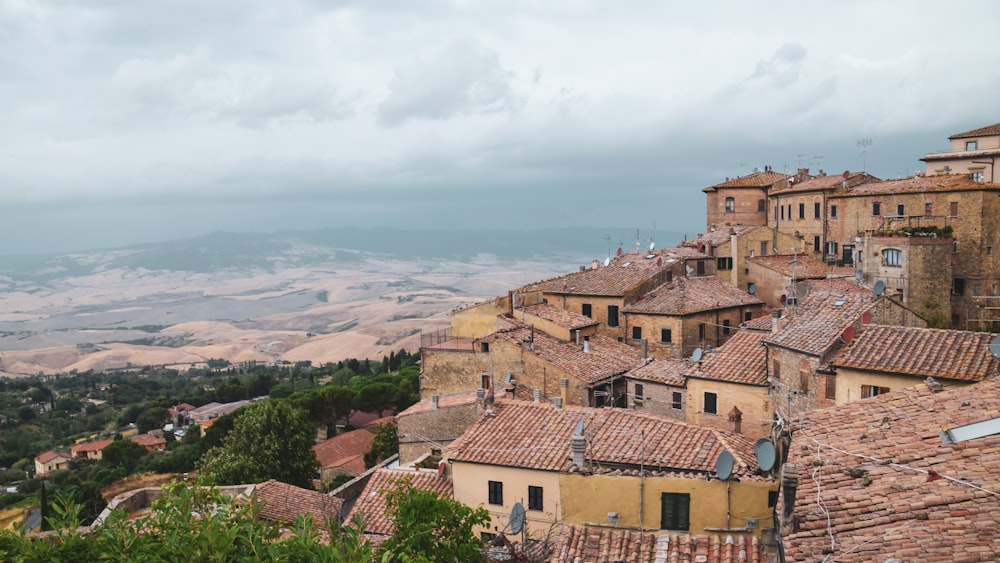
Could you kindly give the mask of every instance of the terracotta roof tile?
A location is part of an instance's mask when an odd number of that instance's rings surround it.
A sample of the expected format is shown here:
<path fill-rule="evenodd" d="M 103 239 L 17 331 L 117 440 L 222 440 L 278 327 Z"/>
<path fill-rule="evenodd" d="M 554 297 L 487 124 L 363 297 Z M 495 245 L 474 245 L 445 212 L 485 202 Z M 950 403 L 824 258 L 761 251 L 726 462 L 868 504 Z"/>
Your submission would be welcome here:
<path fill-rule="evenodd" d="M 989 348 L 993 335 L 987 333 L 949 330 L 872 325 L 864 327 L 845 349 L 831 362 L 833 366 L 873 371 L 968 381 L 980 381 L 992 376 L 1000 375 L 1000 361 L 992 355 Z"/>
<path fill-rule="evenodd" d="M 949 139 L 957 139 L 961 138 L 972 137 L 996 135 L 1000 135 L 1000 123 L 995 124 L 956 134 L 950 136 Z"/>
<path fill-rule="evenodd" d="M 714 247 L 730 241 L 730 237 L 734 234 L 738 236 L 762 227 L 758 225 L 733 225 L 722 228 L 718 228 L 681 243 L 680 246 L 697 248 L 699 243 Z"/>
<path fill-rule="evenodd" d="M 747 257 L 748 261 L 754 264 L 774 271 L 783 276 L 790 278 L 794 276 L 796 280 L 805 279 L 824 279 L 831 268 L 822 261 L 805 254 L 780 254 L 774 255 Z"/>
<path fill-rule="evenodd" d="M 720 347 L 705 353 L 700 365 L 691 365 L 686 373 L 688 377 L 762 386 L 767 386 L 766 349 L 762 344 L 770 334 L 747 330 L 740 330 Z"/>
<path fill-rule="evenodd" d="M 624 372 L 642 364 L 638 350 L 609 337 L 601 335 L 590 335 L 590 351 L 586 352 L 574 343 L 560 340 L 522 325 L 514 329 L 498 332 L 483 338 L 484 341 L 503 340 L 523 347 L 526 353 L 530 353 L 561 368 L 567 373 L 586 383 L 593 383 Z"/>
<path fill-rule="evenodd" d="M 526 307 L 517 309 L 515 314 L 522 312 L 547 320 L 563 328 L 573 330 L 591 326 L 598 324 L 598 322 L 591 318 L 580 314 L 547 304 L 537 304 Z"/>
<path fill-rule="evenodd" d="M 847 292 L 843 293 L 827 292 L 815 292 L 807 296 L 797 306 L 787 310 L 788 317 L 782 321 L 778 334 L 769 335 L 764 339 L 768 344 L 778 346 L 816 356 L 821 356 L 840 338 L 846 328 L 853 325 L 862 318 L 863 314 L 871 309 L 876 302 L 876 298 L 870 293 Z"/>
<path fill-rule="evenodd" d="M 587 461 L 593 463 L 595 472 L 609 471 L 623 466 L 636 468 L 641 464 L 664 472 L 702 477 L 715 471 L 716 458 L 727 448 L 736 460 L 735 473 L 745 479 L 755 479 L 756 461 L 753 452 L 753 442 L 742 435 L 687 424 L 674 419 L 617 408 L 566 407 L 557 410 L 554 406 L 527 402 L 508 401 L 494 404 L 493 414 L 486 413 L 449 447 L 449 458 L 454 461 L 551 471 L 570 471 L 572 466 L 570 443 L 578 422 L 584 421 L 584 434 L 588 440 Z M 623 433 L 643 431 L 644 441 L 623 438 Z"/>
<path fill-rule="evenodd" d="M 788 187 L 773 191 L 772 194 L 777 196 L 793 193 L 798 193 L 827 190 L 842 189 L 844 184 L 844 179 L 842 174 L 827 176 L 820 176 L 796 183 L 790 184 Z M 880 182 L 881 180 L 864 172 L 850 172 L 847 181 L 848 187 L 860 184 L 874 182 Z"/>
<path fill-rule="evenodd" d="M 36 456 L 35 461 L 44 464 L 54 460 L 58 458 L 63 458 L 69 460 L 70 458 L 69 454 L 61 452 L 50 450 L 40 454 Z"/>
<path fill-rule="evenodd" d="M 144 447 L 153 447 L 166 444 L 166 439 L 161 436 L 155 436 L 148 434 L 142 434 L 130 437 L 130 440 Z"/>
<path fill-rule="evenodd" d="M 282 523 L 292 523 L 301 514 L 310 514 L 318 526 L 325 528 L 329 523 L 338 521 L 343 499 L 273 480 L 258 484 L 254 488 L 254 492 L 257 498 L 263 505 L 260 511 L 261 518 Z"/>
<path fill-rule="evenodd" d="M 703 189 L 706 192 L 715 190 L 719 188 L 761 187 L 769 187 L 785 181 L 792 176 L 772 171 L 758 171 L 747 175 L 731 179 L 726 181 Z"/>
<path fill-rule="evenodd" d="M 926 176 L 914 177 L 898 180 L 892 180 L 875 183 L 862 184 L 830 195 L 831 198 L 854 197 L 877 195 L 888 195 L 900 193 L 925 193 L 932 192 L 1000 190 L 1000 184 L 994 184 L 974 181 L 967 175 L 955 175 Z"/>
<path fill-rule="evenodd" d="M 661 285 L 624 307 L 623 311 L 627 313 L 660 314 L 665 315 L 687 315 L 700 312 L 749 305 L 762 305 L 763 301 L 713 276 L 699 277 L 686 277 L 682 276 Z"/>
<path fill-rule="evenodd" d="M 468 391 L 464 392 L 438 396 L 438 408 L 443 409 L 475 403 L 477 399 L 476 391 Z M 432 400 L 428 398 L 417 402 L 396 415 L 397 418 L 414 414 L 429 412 L 433 410 Z"/>
<path fill-rule="evenodd" d="M 728 563 L 740 561 L 765 561 L 765 546 L 758 537 L 696 536 L 658 532 L 643 533 L 621 529 L 593 528 L 582 526 L 564 526 L 560 530 L 550 559 L 551 563 L 575 562 L 580 563 L 615 563 L 619 562 L 644 563 L 679 562 L 698 561 L 704 563 Z M 696 558 L 695 553 L 705 554 L 704 558 Z"/>
<path fill-rule="evenodd" d="M 340 434 L 313 446 L 314 451 L 322 469 L 340 467 L 350 470 L 355 474 L 359 474 L 365 471 L 363 455 L 369 449 L 374 438 L 374 434 L 366 429 L 358 429 Z"/>
<path fill-rule="evenodd" d="M 769 314 L 756 317 L 741 324 L 740 327 L 747 330 L 762 332 L 771 332 L 773 325 L 773 318 L 771 314 Z"/>
<path fill-rule="evenodd" d="M 709 258 L 694 248 L 668 248 L 656 250 L 650 253 L 637 254 L 631 253 L 616 257 L 606 266 L 591 268 L 547 280 L 540 281 L 523 287 L 522 291 L 542 291 L 548 293 L 587 295 L 622 296 L 637 286 L 654 278 L 671 265 L 680 260 L 694 258 Z"/>
<path fill-rule="evenodd" d="M 112 443 L 113 439 L 106 439 L 104 440 L 98 440 L 77 445 L 71 447 L 71 453 L 75 455 L 79 453 L 94 451 L 100 451 Z"/>
<path fill-rule="evenodd" d="M 655 358 L 642 366 L 628 372 L 623 376 L 633 379 L 661 383 L 682 388 L 685 383 L 684 373 L 691 367 L 691 359 Z"/>
<path fill-rule="evenodd" d="M 940 431 L 1000 417 L 1000 380 L 993 380 L 934 393 L 924 384 L 891 393 L 805 414 L 793 437 L 788 460 L 800 470 L 794 508 L 798 529 L 784 537 L 788 561 L 886 561 L 890 560 L 933 562 L 1000 560 L 1000 501 L 1000 433 L 953 444 L 943 442 Z"/>
<path fill-rule="evenodd" d="M 430 491 L 438 494 L 439 498 L 453 498 L 453 488 L 451 480 L 446 477 L 439 476 L 437 471 L 378 468 L 372 474 L 364 489 L 347 516 L 347 521 L 352 521 L 357 514 L 363 516 L 367 533 L 387 536 L 393 534 L 393 523 L 386 513 L 387 507 L 385 497 L 383 492 L 394 487 L 396 481 L 406 478 L 411 479 L 414 488 Z"/>

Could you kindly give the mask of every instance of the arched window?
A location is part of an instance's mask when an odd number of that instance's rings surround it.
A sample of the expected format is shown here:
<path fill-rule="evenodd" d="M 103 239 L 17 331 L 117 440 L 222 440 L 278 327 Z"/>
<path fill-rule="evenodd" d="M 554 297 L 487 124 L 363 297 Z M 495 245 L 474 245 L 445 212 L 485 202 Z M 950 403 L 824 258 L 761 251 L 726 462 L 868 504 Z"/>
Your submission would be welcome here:
<path fill-rule="evenodd" d="M 900 267 L 902 264 L 902 251 L 899 249 L 893 249 L 891 248 L 882 250 L 882 265 L 887 266 Z"/>
<path fill-rule="evenodd" d="M 732 197 L 727 197 L 725 201 L 725 213 L 731 213 L 735 212 L 735 199 Z"/>

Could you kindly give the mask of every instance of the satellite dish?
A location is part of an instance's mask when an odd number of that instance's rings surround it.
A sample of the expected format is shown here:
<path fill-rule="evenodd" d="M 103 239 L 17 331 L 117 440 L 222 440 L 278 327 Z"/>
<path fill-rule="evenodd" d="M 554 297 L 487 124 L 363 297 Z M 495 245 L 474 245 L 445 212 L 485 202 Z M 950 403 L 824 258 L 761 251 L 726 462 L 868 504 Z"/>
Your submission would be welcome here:
<path fill-rule="evenodd" d="M 864 325 L 871 324 L 872 322 L 872 313 L 867 311 L 862 314 L 861 323 Z"/>
<path fill-rule="evenodd" d="M 655 242 L 651 242 L 649 245 L 649 251 L 650 251 L 654 250 L 655 246 Z"/>
<path fill-rule="evenodd" d="M 996 358 L 1000 359 L 1000 335 L 996 335 L 990 345 L 990 350 L 992 355 Z"/>
<path fill-rule="evenodd" d="M 748 294 L 753 295 L 755 295 L 757 288 L 756 284 L 754 283 L 750 283 L 747 290 Z"/>
<path fill-rule="evenodd" d="M 842 332 L 841 339 L 846 343 L 850 343 L 856 335 L 856 330 L 853 326 L 849 326 Z"/>
<path fill-rule="evenodd" d="M 694 350 L 692 354 L 691 358 L 693 362 L 699 362 L 701 361 L 703 356 L 703 352 L 702 348 L 699 347 Z"/>
<path fill-rule="evenodd" d="M 516 534 L 521 532 L 523 530 L 525 522 L 525 511 L 523 505 L 519 502 L 517 502 L 512 509 L 510 516 L 510 525 L 512 533 Z"/>
<path fill-rule="evenodd" d="M 758 465 L 761 470 L 766 472 L 774 468 L 777 458 L 775 446 L 766 438 L 762 438 L 755 443 L 754 450 Z"/>
<path fill-rule="evenodd" d="M 787 300 L 787 296 L 784 294 L 782 294 L 779 298 L 780 303 L 783 305 L 785 304 Z"/>
<path fill-rule="evenodd" d="M 716 464 L 716 475 L 719 480 L 726 481 L 732 476 L 734 465 L 734 456 L 727 450 L 723 450 L 718 456 Z"/>
<path fill-rule="evenodd" d="M 662 256 L 657 258 L 657 266 L 661 266 L 662 264 Z"/>
<path fill-rule="evenodd" d="M 622 247 L 618 247 L 617 252 L 617 256 L 621 256 L 623 252 L 623 251 Z"/>
<path fill-rule="evenodd" d="M 859 269 L 855 271 L 855 277 L 857 281 L 861 281 L 863 277 L 863 271 Z"/>
<path fill-rule="evenodd" d="M 850 178 L 850 172 L 847 170 L 846 169 L 843 173 L 843 177 L 845 180 Z"/>
<path fill-rule="evenodd" d="M 603 264 L 605 267 L 609 265 L 611 260 L 611 258 L 607 256 L 603 262 Z"/>
<path fill-rule="evenodd" d="M 511 383 L 512 377 L 512 373 L 510 373 L 508 372 L 505 377 L 505 384 L 508 385 Z"/>
<path fill-rule="evenodd" d="M 705 244 L 702 242 L 698 242 L 697 244 L 697 248 L 699 252 L 703 252 L 705 248 Z"/>
<path fill-rule="evenodd" d="M 881 279 L 875 283 L 874 288 L 874 296 L 880 296 L 884 293 L 886 288 L 884 283 Z"/>
<path fill-rule="evenodd" d="M 576 426 L 574 433 L 575 436 L 582 436 L 584 432 L 584 421 L 580 420 Z"/>

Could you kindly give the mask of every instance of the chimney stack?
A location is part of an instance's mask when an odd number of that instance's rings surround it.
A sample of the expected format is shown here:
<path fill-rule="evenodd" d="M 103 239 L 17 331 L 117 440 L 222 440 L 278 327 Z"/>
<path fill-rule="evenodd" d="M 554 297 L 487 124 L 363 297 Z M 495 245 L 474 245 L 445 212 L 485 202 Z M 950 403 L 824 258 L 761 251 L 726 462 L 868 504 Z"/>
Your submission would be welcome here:
<path fill-rule="evenodd" d="M 772 334 L 776 334 L 779 329 L 780 320 L 781 316 L 781 312 L 776 310 L 772 314 L 772 325 L 771 330 Z"/>
<path fill-rule="evenodd" d="M 438 410 L 439 406 L 439 396 L 435 395 L 431 397 L 432 410 Z"/>
<path fill-rule="evenodd" d="M 641 358 L 644 360 L 648 357 L 648 343 L 647 339 L 643 338 L 644 339 L 640 339 L 640 346 Z"/>
<path fill-rule="evenodd" d="M 586 354 L 590 352 L 590 346 L 589 337 L 584 337 L 583 346 L 583 350 Z"/>
<path fill-rule="evenodd" d="M 541 390 L 539 389 L 533 389 L 532 394 L 533 392 L 533 401 L 536 403 L 540 403 L 541 399 Z"/>
<path fill-rule="evenodd" d="M 566 377 L 560 380 L 560 405 L 567 403 L 568 397 L 568 393 L 569 381 Z"/>
<path fill-rule="evenodd" d="M 557 397 L 554 399 L 554 403 L 556 407 L 556 409 L 561 411 L 563 406 L 563 401 L 562 397 Z"/>
<path fill-rule="evenodd" d="M 741 429 L 742 413 L 735 405 L 732 410 L 728 413 L 728 417 L 729 421 L 732 425 L 732 431 L 735 433 L 741 433 Z"/>
<path fill-rule="evenodd" d="M 584 469 L 584 460 L 586 448 L 586 438 L 581 435 L 574 435 L 571 439 L 571 445 L 573 464 L 579 469 Z"/>

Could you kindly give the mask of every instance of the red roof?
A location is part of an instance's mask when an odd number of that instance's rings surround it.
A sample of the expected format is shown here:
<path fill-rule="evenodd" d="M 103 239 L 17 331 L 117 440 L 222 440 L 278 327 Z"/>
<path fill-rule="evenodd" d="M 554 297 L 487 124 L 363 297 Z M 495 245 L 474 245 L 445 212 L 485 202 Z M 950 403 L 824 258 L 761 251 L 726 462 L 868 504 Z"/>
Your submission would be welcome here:
<path fill-rule="evenodd" d="M 402 479 L 410 479 L 414 488 L 430 491 L 438 494 L 439 498 L 453 498 L 453 487 L 450 479 L 438 475 L 437 471 L 378 468 L 374 470 L 364 489 L 347 516 L 347 522 L 352 521 L 357 514 L 363 515 L 366 533 L 389 535 L 393 534 L 393 523 L 386 513 L 387 507 L 384 492 L 396 486 L 396 482 Z"/>
<path fill-rule="evenodd" d="M 81 453 L 95 451 L 100 451 L 112 443 L 113 439 L 106 439 L 104 440 L 98 440 L 77 445 L 71 447 L 71 453 L 74 455 Z"/>
<path fill-rule="evenodd" d="M 974 181 L 967 175 L 952 174 L 954 175 L 945 175 L 910 177 L 905 179 L 863 184 L 853 187 L 846 191 L 835 192 L 830 198 L 888 195 L 903 193 L 928 193 L 935 192 L 1000 190 L 1000 185 Z"/>
<path fill-rule="evenodd" d="M 292 523 L 301 514 L 311 514 L 315 522 L 320 528 L 325 528 L 332 522 L 338 522 L 343 501 L 339 498 L 273 480 L 255 485 L 254 492 L 257 498 L 263 505 L 260 511 L 261 518 L 282 523 Z"/>
<path fill-rule="evenodd" d="M 704 192 L 712 191 L 721 188 L 735 188 L 750 187 L 759 188 L 770 187 L 778 183 L 785 181 L 792 176 L 776 172 L 769 170 L 764 171 L 756 171 L 750 174 L 732 179 L 728 179 L 724 182 L 704 188 Z"/>
<path fill-rule="evenodd" d="M 864 313 L 874 307 L 877 298 L 869 293 L 846 292 L 842 293 L 817 291 L 804 298 L 796 307 L 788 309 L 788 318 L 784 319 L 778 334 L 768 334 L 764 341 L 770 344 L 816 356 L 822 356 L 841 337 L 845 329 L 859 321 Z"/>
<path fill-rule="evenodd" d="M 799 476 L 794 507 L 796 527 L 785 532 L 785 550 L 789 561 L 909 561 L 913 562 L 1000 561 L 1000 433 L 949 444 L 942 439 L 942 431 L 1000 417 L 1000 380 L 994 379 L 982 383 L 954 387 L 936 394 L 924 384 L 836 407 L 803 413 L 788 449 L 788 463 L 797 467 Z"/>
<path fill-rule="evenodd" d="M 38 463 L 45 464 L 50 462 L 58 458 L 62 458 L 68 460 L 70 459 L 69 455 L 63 452 L 59 452 L 51 450 L 38 454 L 35 459 Z"/>
<path fill-rule="evenodd" d="M 844 178 L 842 174 L 820 176 L 803 181 L 791 184 L 788 187 L 773 191 L 772 194 L 778 196 L 794 193 L 799 193 L 828 190 L 841 189 L 844 184 Z M 849 172 L 847 183 L 848 187 L 871 182 L 880 182 L 881 180 L 864 172 Z"/>
<path fill-rule="evenodd" d="M 542 291 L 546 293 L 609 296 L 622 296 L 639 285 L 655 278 L 672 265 L 683 259 L 700 258 L 705 259 L 709 257 L 693 248 L 676 248 L 658 249 L 652 252 L 639 254 L 629 253 L 612 259 L 609 265 L 586 269 L 559 277 L 534 283 L 524 287 L 523 291 Z"/>
<path fill-rule="evenodd" d="M 698 277 L 688 277 L 682 276 L 659 286 L 630 304 L 624 307 L 623 311 L 627 313 L 669 315 L 683 316 L 708 311 L 751 305 L 762 305 L 763 301 L 714 276 Z"/>
<path fill-rule="evenodd" d="M 699 243 L 714 247 L 729 242 L 732 235 L 738 236 L 759 228 L 766 228 L 759 225 L 733 225 L 722 228 L 715 229 L 691 239 L 680 243 L 679 246 L 690 247 L 698 247 Z"/>
<path fill-rule="evenodd" d="M 571 439 L 579 422 L 584 422 L 584 434 L 588 440 L 587 459 L 597 472 L 609 471 L 624 465 L 654 467 L 666 472 L 701 478 L 715 471 L 715 462 L 721 451 L 728 449 L 736 460 L 736 474 L 742 479 L 755 479 L 756 462 L 753 450 L 753 442 L 743 435 L 691 425 L 669 418 L 618 408 L 555 407 L 547 404 L 511 401 L 495 403 L 492 414 L 483 415 L 449 447 L 451 461 L 550 471 L 568 471 L 572 468 Z M 644 440 L 623 437 L 624 429 L 636 434 L 643 432 Z"/>
<path fill-rule="evenodd" d="M 961 138 L 985 136 L 1000 135 L 1000 123 L 995 124 L 956 134 L 950 136 L 949 139 L 957 139 Z"/>
<path fill-rule="evenodd" d="M 1000 361 L 992 355 L 989 348 L 994 335 L 987 333 L 952 330 L 869 325 L 864 327 L 843 351 L 830 362 L 833 366 L 869 371 L 967 381 L 981 381 L 989 377 L 1000 375 Z"/>
<path fill-rule="evenodd" d="M 790 278 L 794 276 L 795 280 L 808 279 L 823 279 L 832 268 L 822 261 L 805 254 L 780 254 L 776 255 L 757 256 L 746 258 L 749 262 L 776 272 L 781 275 Z"/>
<path fill-rule="evenodd" d="M 705 353 L 699 366 L 691 365 L 686 373 L 688 377 L 762 386 L 768 385 L 767 377 L 766 348 L 762 345 L 769 333 L 746 330 L 740 330 L 720 347 Z"/>
<path fill-rule="evenodd" d="M 365 429 L 358 429 L 340 434 L 313 446 L 314 451 L 322 469 L 342 467 L 350 471 L 354 474 L 359 474 L 365 471 L 363 455 L 369 450 L 375 434 Z"/>
<path fill-rule="evenodd" d="M 569 561 L 610 563 L 614 562 L 649 563 L 698 561 L 704 563 L 719 563 L 765 561 L 765 546 L 759 537 L 706 535 L 698 536 L 660 532 L 641 533 L 630 530 L 601 528 L 581 526 L 563 526 L 560 530 L 550 559 L 550 563 L 563 563 Z"/>
<path fill-rule="evenodd" d="M 573 330 L 591 326 L 598 324 L 598 321 L 580 314 L 564 309 L 546 304 L 537 304 L 522 308 L 517 308 L 515 312 L 515 316 L 522 312 L 547 320 L 563 328 Z"/>
<path fill-rule="evenodd" d="M 624 376 L 631 379 L 660 383 L 677 387 L 683 387 L 685 382 L 684 374 L 691 366 L 691 359 L 657 358 L 649 361 L 644 365 L 628 372 Z"/>
<path fill-rule="evenodd" d="M 162 437 L 154 436 L 147 434 L 132 436 L 130 439 L 134 442 L 144 447 L 153 447 L 166 444 L 166 439 Z"/>

